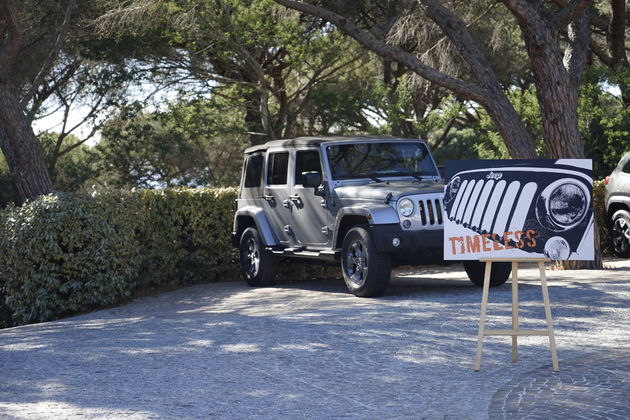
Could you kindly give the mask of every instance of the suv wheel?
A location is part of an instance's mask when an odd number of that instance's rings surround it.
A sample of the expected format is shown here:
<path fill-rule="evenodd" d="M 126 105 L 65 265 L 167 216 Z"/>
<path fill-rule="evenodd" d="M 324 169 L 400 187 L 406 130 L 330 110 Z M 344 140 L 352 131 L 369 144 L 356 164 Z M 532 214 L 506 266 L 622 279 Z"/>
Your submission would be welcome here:
<path fill-rule="evenodd" d="M 623 210 L 619 210 L 613 214 L 611 221 L 610 235 L 614 252 L 622 257 L 630 257 L 630 212 Z"/>
<path fill-rule="evenodd" d="M 463 262 L 464 268 L 471 282 L 477 286 L 483 287 L 485 272 L 485 265 L 486 263 L 474 260 L 467 260 Z M 504 284 L 509 278 L 511 271 L 511 262 L 493 262 L 492 264 L 490 282 L 490 287 L 495 287 Z"/>
<path fill-rule="evenodd" d="M 277 272 L 277 262 L 275 256 L 269 251 L 265 249 L 260 235 L 257 229 L 250 227 L 245 230 L 241 237 L 239 249 L 240 251 L 240 261 L 242 273 L 245 279 L 250 286 L 265 286 L 273 283 Z"/>
<path fill-rule="evenodd" d="M 370 235 L 366 227 L 362 226 L 358 226 L 349 230 L 345 236 L 342 247 L 341 261 L 343 276 L 347 287 L 354 295 L 362 297 L 371 297 L 381 295 L 385 290 L 389 283 L 391 272 L 391 256 L 386 253 L 378 252 Z"/>

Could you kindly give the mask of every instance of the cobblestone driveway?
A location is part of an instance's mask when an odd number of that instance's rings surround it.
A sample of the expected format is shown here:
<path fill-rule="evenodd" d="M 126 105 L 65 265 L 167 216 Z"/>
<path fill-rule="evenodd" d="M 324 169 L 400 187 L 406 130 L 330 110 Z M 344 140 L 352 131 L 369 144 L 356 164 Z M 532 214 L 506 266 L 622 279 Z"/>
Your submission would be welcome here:
<path fill-rule="evenodd" d="M 191 419 L 307 419 L 342 418 L 373 419 L 475 419 L 524 417 L 541 418 L 630 418 L 629 338 L 630 322 L 630 261 L 617 261 L 613 270 L 568 272 L 548 271 L 561 372 L 551 373 L 548 341 L 543 337 L 520 337 L 519 362 L 512 365 L 509 337 L 487 337 L 480 372 L 473 371 L 481 292 L 467 281 L 458 267 L 409 272 L 398 271 L 386 296 L 375 299 L 357 298 L 347 293 L 342 281 L 297 282 L 266 289 L 252 289 L 239 282 L 202 285 L 141 299 L 125 306 L 52 322 L 0 331 L 0 418 L 18 419 L 59 418 Z M 544 316 L 540 292 L 534 268 L 519 271 L 522 328 L 544 328 Z M 510 286 L 490 290 L 489 327 L 508 327 L 510 320 Z"/>

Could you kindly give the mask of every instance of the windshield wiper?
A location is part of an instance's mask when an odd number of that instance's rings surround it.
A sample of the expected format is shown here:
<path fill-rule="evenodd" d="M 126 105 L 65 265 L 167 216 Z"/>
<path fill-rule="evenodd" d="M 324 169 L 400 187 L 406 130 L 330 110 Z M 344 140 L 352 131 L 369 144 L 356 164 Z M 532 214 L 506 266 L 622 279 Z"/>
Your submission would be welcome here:
<path fill-rule="evenodd" d="M 399 170 L 395 172 L 396 175 L 401 174 L 406 176 L 410 176 L 420 181 L 423 181 L 423 177 L 414 172 L 403 170 Z"/>
<path fill-rule="evenodd" d="M 373 174 L 367 173 L 360 173 L 362 174 L 357 174 L 358 177 L 362 177 L 369 178 L 376 182 L 385 182 Z"/>

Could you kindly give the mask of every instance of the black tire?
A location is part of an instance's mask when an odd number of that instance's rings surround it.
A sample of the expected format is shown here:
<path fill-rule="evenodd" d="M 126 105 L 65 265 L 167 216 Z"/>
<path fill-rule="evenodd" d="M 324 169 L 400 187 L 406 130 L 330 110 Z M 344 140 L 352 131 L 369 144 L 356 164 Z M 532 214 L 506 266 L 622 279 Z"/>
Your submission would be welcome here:
<path fill-rule="evenodd" d="M 357 296 L 364 297 L 372 297 L 381 295 L 386 289 L 389 283 L 391 272 L 391 255 L 377 251 L 373 241 L 366 227 L 362 226 L 358 226 L 349 230 L 344 238 L 342 247 L 341 260 L 342 271 L 345 283 L 350 292 Z"/>
<path fill-rule="evenodd" d="M 464 268 L 471 282 L 477 286 L 483 287 L 485 272 L 485 267 L 486 263 L 474 260 L 467 260 L 463 262 Z M 490 287 L 496 287 L 505 283 L 509 278 L 511 271 L 511 262 L 493 262 L 492 264 L 490 282 Z"/>
<path fill-rule="evenodd" d="M 614 251 L 618 256 L 625 257 L 630 257 L 630 212 L 623 210 L 618 210 L 612 215 L 609 231 L 611 242 Z"/>
<path fill-rule="evenodd" d="M 249 285 L 254 287 L 272 285 L 276 277 L 278 267 L 276 257 L 269 251 L 265 249 L 261 236 L 256 228 L 251 227 L 246 229 L 241 236 L 239 248 L 241 269 L 243 276 Z"/>

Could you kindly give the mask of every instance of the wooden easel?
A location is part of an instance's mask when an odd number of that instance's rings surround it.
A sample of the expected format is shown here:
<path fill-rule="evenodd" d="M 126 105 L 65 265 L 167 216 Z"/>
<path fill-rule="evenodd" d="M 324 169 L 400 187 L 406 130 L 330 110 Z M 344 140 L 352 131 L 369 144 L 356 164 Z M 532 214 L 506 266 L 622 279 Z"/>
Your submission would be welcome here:
<path fill-rule="evenodd" d="M 474 366 L 474 371 L 479 371 L 481 362 L 483 342 L 484 336 L 512 336 L 512 362 L 518 361 L 517 336 L 548 336 L 549 338 L 552 361 L 552 371 L 559 371 L 558 359 L 556 349 L 555 338 L 546 279 L 544 263 L 550 261 L 549 259 L 481 259 L 480 261 L 485 263 L 485 271 L 478 338 L 476 358 Z M 538 264 L 547 326 L 546 330 L 525 330 L 519 329 L 518 303 L 518 262 L 537 262 Z M 491 269 L 493 262 L 512 262 L 512 328 L 508 330 L 485 330 Z"/>

